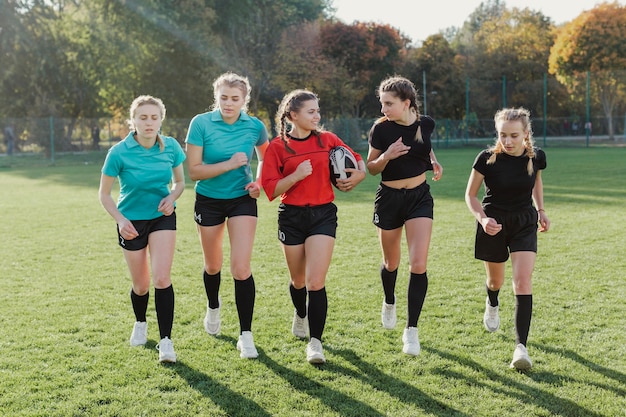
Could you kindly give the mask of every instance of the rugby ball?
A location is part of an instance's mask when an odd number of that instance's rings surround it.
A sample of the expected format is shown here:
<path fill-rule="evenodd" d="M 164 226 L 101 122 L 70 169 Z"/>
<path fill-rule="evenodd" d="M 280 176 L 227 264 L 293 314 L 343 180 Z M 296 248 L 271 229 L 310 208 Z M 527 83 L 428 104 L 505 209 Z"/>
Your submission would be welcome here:
<path fill-rule="evenodd" d="M 357 161 L 349 149 L 343 146 L 336 146 L 329 151 L 329 156 L 330 178 L 332 183 L 336 188 L 337 184 L 337 179 L 347 179 L 352 174 L 345 171 L 345 168 L 357 168 Z"/>

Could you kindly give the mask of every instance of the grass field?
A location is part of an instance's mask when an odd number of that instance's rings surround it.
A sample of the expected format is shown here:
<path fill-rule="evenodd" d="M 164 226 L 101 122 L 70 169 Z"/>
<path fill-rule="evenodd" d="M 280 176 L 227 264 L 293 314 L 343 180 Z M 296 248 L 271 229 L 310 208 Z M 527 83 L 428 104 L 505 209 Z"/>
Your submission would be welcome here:
<path fill-rule="evenodd" d="M 369 176 L 353 193 L 337 195 L 340 219 L 336 249 L 327 282 L 329 312 L 324 342 L 327 364 L 317 368 L 305 362 L 305 343 L 290 336 L 292 308 L 287 287 L 288 275 L 276 234 L 276 203 L 259 199 L 260 216 L 253 260 L 257 297 L 253 330 L 260 355 L 257 360 L 241 360 L 235 348 L 238 331 L 232 280 L 226 268 L 222 285 L 222 334 L 217 338 L 206 335 L 202 325 L 206 303 L 201 277 L 202 257 L 192 217 L 194 193 L 191 181 L 178 204 L 178 239 L 173 271 L 176 305 L 173 339 L 179 360 L 176 365 L 159 365 L 155 346 L 158 336 L 152 293 L 148 312 L 149 342 L 145 348 L 131 348 L 127 342 L 134 321 L 128 294 L 131 282 L 116 239 L 114 222 L 98 204 L 97 189 L 103 153 L 58 157 L 54 166 L 24 158 L 0 159 L 1 210 L 5 219 L 0 225 L 2 244 L 0 263 L 0 415 L 5 416 L 570 416 L 626 416 L 626 244 L 626 148 L 547 149 L 548 169 L 544 172 L 545 206 L 553 225 L 550 233 L 540 235 L 538 260 L 534 276 L 534 312 L 528 348 L 535 367 L 523 374 L 508 368 L 514 346 L 513 304 L 509 267 L 501 298 L 501 329 L 492 335 L 483 330 L 484 269 L 473 257 L 474 222 L 462 199 L 467 179 L 477 149 L 438 150 L 438 157 L 444 168 L 444 179 L 431 185 L 435 201 L 435 221 L 429 261 L 429 291 L 419 325 L 422 354 L 414 359 L 401 353 L 402 324 L 406 318 L 407 259 L 405 249 L 398 282 L 399 326 L 388 332 L 380 325 L 381 288 L 378 273 L 380 254 L 374 226 L 370 221 L 377 178 Z"/>

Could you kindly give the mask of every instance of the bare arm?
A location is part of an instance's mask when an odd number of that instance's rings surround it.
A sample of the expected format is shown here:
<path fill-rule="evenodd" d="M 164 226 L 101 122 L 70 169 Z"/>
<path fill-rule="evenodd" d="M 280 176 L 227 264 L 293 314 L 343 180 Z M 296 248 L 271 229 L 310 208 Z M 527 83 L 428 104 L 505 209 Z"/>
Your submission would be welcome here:
<path fill-rule="evenodd" d="M 497 234 L 502 229 L 502 225 L 498 224 L 494 218 L 487 217 L 478 198 L 478 193 L 485 177 L 474 169 L 472 169 L 468 182 L 465 194 L 465 199 L 467 207 L 486 233 L 493 236 Z"/>
<path fill-rule="evenodd" d="M 370 145 L 367 160 L 367 169 L 371 175 L 376 175 L 383 171 L 389 161 L 397 158 L 408 153 L 410 147 L 405 145 L 402 141 L 402 137 L 399 137 L 396 141 L 389 146 L 386 151 L 383 152 L 375 148 Z"/>
<path fill-rule="evenodd" d="M 131 221 L 125 218 L 118 209 L 116 204 L 111 195 L 112 186 L 116 178 L 102 174 L 101 177 L 99 191 L 99 199 L 103 207 L 116 222 L 119 228 L 121 234 L 125 239 L 130 240 L 138 236 L 138 234 Z"/>
<path fill-rule="evenodd" d="M 180 197 L 184 190 L 185 184 L 183 164 L 179 164 L 177 167 L 173 168 L 173 182 L 170 193 L 169 195 L 162 199 L 158 207 L 158 211 L 162 212 L 163 214 L 167 216 L 171 215 L 174 210 L 174 202 Z"/>
<path fill-rule="evenodd" d="M 188 168 L 190 178 L 195 181 L 216 177 L 224 173 L 238 168 L 248 163 L 248 159 L 245 153 L 241 152 L 237 152 L 229 159 L 225 161 L 213 164 L 204 164 L 202 161 L 203 147 L 190 144 L 187 144 L 186 147 Z"/>
<path fill-rule="evenodd" d="M 543 184 L 541 176 L 541 169 L 537 173 L 532 195 L 533 195 L 533 200 L 538 212 L 540 228 L 539 231 L 544 232 L 548 231 L 550 227 L 550 221 L 545 212 L 544 206 L 543 195 Z"/>

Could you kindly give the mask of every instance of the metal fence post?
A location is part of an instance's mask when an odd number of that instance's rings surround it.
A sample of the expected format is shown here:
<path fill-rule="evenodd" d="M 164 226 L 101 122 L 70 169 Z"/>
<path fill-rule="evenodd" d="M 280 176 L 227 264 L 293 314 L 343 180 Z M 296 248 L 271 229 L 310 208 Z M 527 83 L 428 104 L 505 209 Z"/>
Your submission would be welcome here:
<path fill-rule="evenodd" d="M 55 140 L 54 135 L 54 120 L 53 115 L 49 117 L 50 138 L 50 150 L 51 164 L 55 164 L 55 149 L 54 144 Z"/>

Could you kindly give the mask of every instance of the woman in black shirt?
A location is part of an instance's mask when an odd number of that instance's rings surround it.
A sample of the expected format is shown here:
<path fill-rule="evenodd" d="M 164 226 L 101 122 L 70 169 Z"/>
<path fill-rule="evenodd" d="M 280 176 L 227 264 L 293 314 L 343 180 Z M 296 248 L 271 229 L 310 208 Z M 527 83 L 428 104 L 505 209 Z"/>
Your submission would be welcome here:
<path fill-rule="evenodd" d="M 465 197 L 466 204 L 477 221 L 475 248 L 475 257 L 484 261 L 487 277 L 486 284 L 487 290 L 486 307 L 483 319 L 484 326 L 490 333 L 498 330 L 500 324 L 498 293 L 504 282 L 505 264 L 511 254 L 513 287 L 516 298 L 515 315 L 516 344 L 511 367 L 518 369 L 529 369 L 532 364 L 526 348 L 532 313 L 532 274 L 535 264 L 537 248 L 537 231 L 546 232 L 551 224 L 544 210 L 541 171 L 546 168 L 546 155 L 542 150 L 534 147 L 529 111 L 523 108 L 507 108 L 497 112 L 494 119 L 498 136 L 495 145 L 479 154 L 475 160 L 468 182 Z M 484 183 L 485 193 L 481 203 L 478 199 L 477 193 Z"/>

